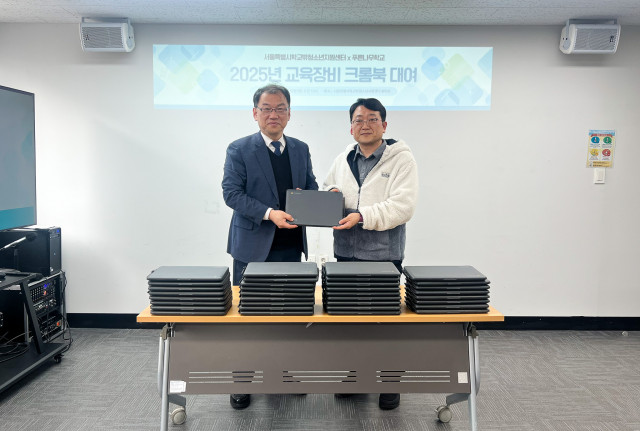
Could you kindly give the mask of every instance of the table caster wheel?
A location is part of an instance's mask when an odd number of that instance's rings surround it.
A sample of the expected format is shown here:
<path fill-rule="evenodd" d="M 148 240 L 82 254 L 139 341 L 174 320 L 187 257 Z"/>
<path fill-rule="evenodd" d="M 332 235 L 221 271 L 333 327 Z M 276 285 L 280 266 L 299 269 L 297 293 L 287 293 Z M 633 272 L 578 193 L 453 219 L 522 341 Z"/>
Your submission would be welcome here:
<path fill-rule="evenodd" d="M 448 423 L 451 421 L 452 417 L 452 413 L 448 406 L 444 405 L 440 405 L 436 410 L 436 412 L 438 416 L 438 420 L 443 423 Z"/>
<path fill-rule="evenodd" d="M 171 412 L 170 417 L 173 424 L 178 425 L 184 424 L 186 421 L 187 416 L 186 413 L 186 408 L 184 407 L 179 407 L 177 408 Z"/>
<path fill-rule="evenodd" d="M 55 363 L 57 364 L 61 363 L 62 357 L 62 355 L 55 355 L 53 359 L 54 359 Z"/>

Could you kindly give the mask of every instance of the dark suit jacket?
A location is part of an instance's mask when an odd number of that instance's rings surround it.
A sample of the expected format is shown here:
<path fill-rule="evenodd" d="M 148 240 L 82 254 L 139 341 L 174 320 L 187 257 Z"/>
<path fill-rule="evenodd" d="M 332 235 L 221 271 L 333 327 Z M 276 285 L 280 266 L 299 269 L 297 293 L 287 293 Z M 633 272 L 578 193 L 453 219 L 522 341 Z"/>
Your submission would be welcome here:
<path fill-rule="evenodd" d="M 225 203 L 234 210 L 229 230 L 227 250 L 235 259 L 244 262 L 261 262 L 265 260 L 271 247 L 276 227 L 270 220 L 262 220 L 267 208 L 284 210 L 284 203 L 280 206 L 275 179 L 269 156 L 269 151 L 260 132 L 232 142 L 227 149 L 222 186 Z M 301 141 L 285 135 L 286 144 L 289 154 L 291 169 L 293 188 L 317 190 L 318 186 L 312 168 L 308 145 Z M 303 245 L 305 256 L 307 255 L 306 233 L 303 227 Z"/>

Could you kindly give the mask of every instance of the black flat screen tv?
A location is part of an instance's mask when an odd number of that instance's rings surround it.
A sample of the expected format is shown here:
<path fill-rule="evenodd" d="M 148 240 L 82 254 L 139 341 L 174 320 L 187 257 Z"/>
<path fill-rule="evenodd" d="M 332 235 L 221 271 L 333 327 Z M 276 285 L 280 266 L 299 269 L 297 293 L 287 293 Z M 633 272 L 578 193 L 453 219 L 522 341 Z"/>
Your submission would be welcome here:
<path fill-rule="evenodd" d="M 35 145 L 35 111 L 34 94 L 0 85 L 0 230 L 4 230 L 37 224 L 36 199 L 36 168 Z"/>

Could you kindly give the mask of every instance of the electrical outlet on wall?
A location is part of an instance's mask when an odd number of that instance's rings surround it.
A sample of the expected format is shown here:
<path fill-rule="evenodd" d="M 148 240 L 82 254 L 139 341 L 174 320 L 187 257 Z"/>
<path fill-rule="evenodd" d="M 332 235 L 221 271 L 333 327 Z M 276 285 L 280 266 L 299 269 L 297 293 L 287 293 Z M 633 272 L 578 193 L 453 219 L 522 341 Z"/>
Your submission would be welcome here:
<path fill-rule="evenodd" d="M 603 184 L 605 183 L 605 179 L 606 169 L 604 168 L 595 168 L 594 171 L 594 184 Z"/>
<path fill-rule="evenodd" d="M 324 265 L 327 261 L 327 256 L 325 255 L 320 255 L 319 258 L 318 263 L 320 266 Z"/>

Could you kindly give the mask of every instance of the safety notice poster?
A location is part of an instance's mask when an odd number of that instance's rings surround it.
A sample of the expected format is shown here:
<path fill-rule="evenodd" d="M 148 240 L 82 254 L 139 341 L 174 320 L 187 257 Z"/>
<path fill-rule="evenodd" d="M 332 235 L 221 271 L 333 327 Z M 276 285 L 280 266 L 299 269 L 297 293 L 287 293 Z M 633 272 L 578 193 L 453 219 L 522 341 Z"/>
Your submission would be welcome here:
<path fill-rule="evenodd" d="M 615 130 L 589 130 L 589 137 L 587 161 L 587 167 L 612 167 L 615 147 Z"/>

